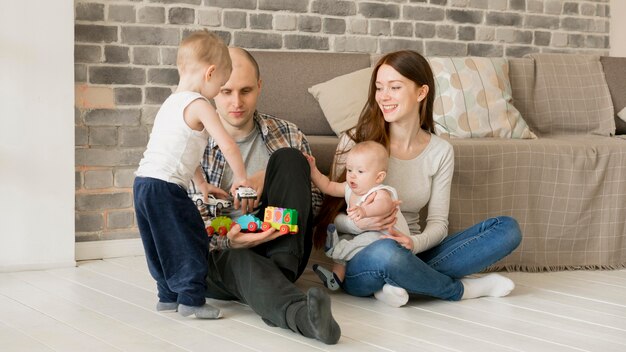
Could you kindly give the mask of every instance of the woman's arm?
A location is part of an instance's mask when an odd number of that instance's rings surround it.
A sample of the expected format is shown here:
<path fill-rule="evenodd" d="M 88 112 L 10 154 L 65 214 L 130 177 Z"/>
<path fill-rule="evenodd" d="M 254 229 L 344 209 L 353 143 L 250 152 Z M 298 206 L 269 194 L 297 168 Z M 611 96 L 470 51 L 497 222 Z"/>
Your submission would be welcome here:
<path fill-rule="evenodd" d="M 448 234 L 448 221 L 451 183 L 454 170 L 454 153 L 452 147 L 446 143 L 447 148 L 443 152 L 439 167 L 437 171 L 432 177 L 432 186 L 430 190 L 430 199 L 428 203 L 428 215 L 426 219 L 426 225 L 421 234 L 411 236 L 413 243 L 413 247 L 412 252 L 416 254 L 427 250 L 439 244 Z"/>

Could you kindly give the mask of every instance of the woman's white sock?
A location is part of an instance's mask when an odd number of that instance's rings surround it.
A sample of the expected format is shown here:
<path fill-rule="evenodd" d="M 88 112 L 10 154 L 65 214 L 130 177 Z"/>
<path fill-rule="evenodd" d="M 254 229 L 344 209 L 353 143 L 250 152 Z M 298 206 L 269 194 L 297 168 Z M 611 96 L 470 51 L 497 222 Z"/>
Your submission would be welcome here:
<path fill-rule="evenodd" d="M 502 297 L 508 295 L 515 287 L 514 282 L 508 278 L 495 273 L 493 274 L 489 274 L 485 276 L 477 278 L 464 278 L 460 280 L 464 287 L 464 292 L 461 299 L 469 299 L 486 296 L 495 297 Z"/>
<path fill-rule="evenodd" d="M 374 294 L 375 298 L 393 307 L 400 307 L 407 304 L 409 296 L 406 290 L 400 287 L 385 284 L 382 289 Z"/>

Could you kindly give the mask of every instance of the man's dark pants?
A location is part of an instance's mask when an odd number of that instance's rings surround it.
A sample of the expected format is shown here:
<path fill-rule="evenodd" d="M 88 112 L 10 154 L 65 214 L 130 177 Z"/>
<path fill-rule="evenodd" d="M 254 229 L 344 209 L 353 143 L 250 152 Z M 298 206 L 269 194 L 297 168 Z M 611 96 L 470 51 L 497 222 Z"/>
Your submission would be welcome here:
<path fill-rule="evenodd" d="M 261 199 L 263 205 L 297 209 L 299 233 L 283 235 L 274 240 L 250 249 L 234 249 L 210 252 L 208 258 L 207 297 L 224 300 L 238 300 L 247 304 L 268 323 L 285 328 L 289 328 L 294 317 L 288 315 L 288 307 L 296 303 L 301 306 L 307 297 L 293 284 L 302 273 L 308 261 L 312 246 L 312 210 L 310 168 L 307 161 L 299 150 L 292 148 L 282 148 L 272 154 L 267 166 L 263 193 Z M 262 208 L 258 214 L 264 213 Z"/>

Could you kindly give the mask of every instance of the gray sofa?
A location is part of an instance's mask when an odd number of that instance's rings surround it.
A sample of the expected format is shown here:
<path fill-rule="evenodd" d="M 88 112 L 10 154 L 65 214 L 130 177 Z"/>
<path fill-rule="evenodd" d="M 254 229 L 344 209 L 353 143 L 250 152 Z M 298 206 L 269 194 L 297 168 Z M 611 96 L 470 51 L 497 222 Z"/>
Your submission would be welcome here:
<path fill-rule="evenodd" d="M 523 241 L 517 250 L 489 270 L 501 269 L 533 271 L 587 268 L 616 268 L 626 266 L 626 136 L 601 136 L 593 133 L 569 133 L 567 126 L 568 115 L 576 102 L 569 106 L 554 90 L 543 89 L 550 84 L 542 76 L 546 67 L 539 67 L 533 58 L 509 59 L 509 75 L 513 92 L 513 103 L 538 139 L 505 139 L 491 138 L 449 139 L 455 150 L 455 171 L 452 183 L 449 225 L 450 234 L 491 216 L 508 215 L 517 219 L 523 232 Z M 329 171 L 338 139 L 326 120 L 318 103 L 306 89 L 340 75 L 371 66 L 371 59 L 369 54 L 283 52 L 252 52 L 260 65 L 263 84 L 259 110 L 295 122 L 306 134 L 322 171 Z M 558 107 L 558 120 L 546 115 L 547 110 L 553 111 L 556 100 L 565 105 Z M 554 71 L 568 69 L 556 64 Z M 606 83 L 603 77 L 594 77 L 600 82 Z M 613 90 L 610 95 L 619 95 Z"/>

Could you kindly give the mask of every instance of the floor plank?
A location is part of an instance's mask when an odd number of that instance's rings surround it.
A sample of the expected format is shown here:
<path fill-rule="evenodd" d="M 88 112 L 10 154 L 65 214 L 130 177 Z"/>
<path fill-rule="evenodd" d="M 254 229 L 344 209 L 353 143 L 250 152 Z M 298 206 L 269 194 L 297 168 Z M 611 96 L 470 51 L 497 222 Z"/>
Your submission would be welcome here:
<path fill-rule="evenodd" d="M 225 318 L 217 320 L 200 320 L 181 317 L 176 313 L 159 313 L 155 311 L 156 289 L 143 256 L 134 256 L 82 262 L 75 268 L 0 274 L 0 350 L 15 351 L 200 351 L 213 350 L 236 351 L 442 351 L 626 351 L 626 270 L 602 271 L 576 271 L 541 273 L 502 273 L 515 281 L 516 289 L 509 296 L 502 298 L 485 298 L 456 302 L 449 302 L 413 296 L 408 305 L 401 308 L 392 308 L 372 298 L 353 297 L 341 292 L 331 292 L 333 313 L 343 329 L 339 345 L 329 346 L 284 329 L 269 327 L 248 307 L 238 302 L 207 300 L 222 309 Z M 304 291 L 321 284 L 309 268 L 296 285 Z"/>

